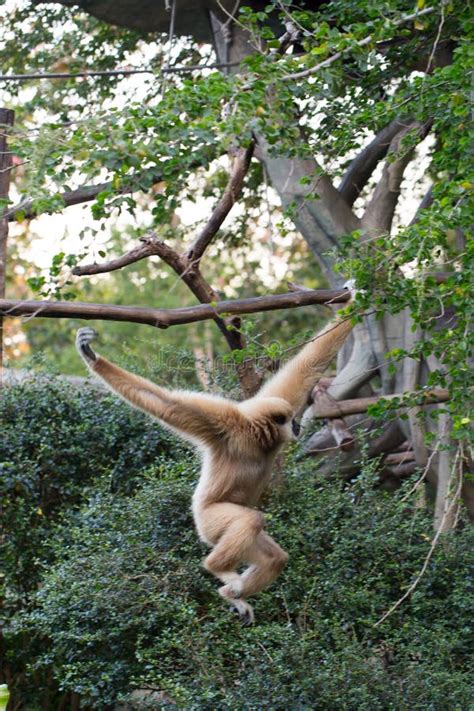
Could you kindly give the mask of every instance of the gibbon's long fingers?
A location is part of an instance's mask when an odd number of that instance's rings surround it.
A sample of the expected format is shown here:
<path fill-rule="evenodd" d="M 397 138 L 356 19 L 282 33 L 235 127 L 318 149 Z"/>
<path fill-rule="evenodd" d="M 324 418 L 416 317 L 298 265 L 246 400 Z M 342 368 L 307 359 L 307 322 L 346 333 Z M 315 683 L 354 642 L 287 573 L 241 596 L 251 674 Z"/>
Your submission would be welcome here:
<path fill-rule="evenodd" d="M 279 397 L 290 403 L 297 413 L 304 405 L 310 391 L 335 356 L 353 327 L 350 319 L 339 317 L 330 323 L 320 332 L 293 358 L 284 366 L 262 387 L 257 396 L 268 397 Z"/>
<path fill-rule="evenodd" d="M 97 356 L 90 346 L 91 341 L 97 337 L 97 332 L 93 328 L 85 327 L 78 330 L 76 336 L 76 347 L 79 353 L 86 363 L 88 365 L 96 360 Z"/>

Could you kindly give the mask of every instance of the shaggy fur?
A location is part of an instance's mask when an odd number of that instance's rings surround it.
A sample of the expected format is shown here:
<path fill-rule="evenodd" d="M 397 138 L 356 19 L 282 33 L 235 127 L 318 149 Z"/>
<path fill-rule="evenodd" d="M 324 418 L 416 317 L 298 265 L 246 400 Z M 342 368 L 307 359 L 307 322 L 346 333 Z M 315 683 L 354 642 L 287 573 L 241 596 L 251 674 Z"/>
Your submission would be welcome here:
<path fill-rule="evenodd" d="M 237 402 L 215 396 L 187 391 L 170 391 L 122 369 L 94 353 L 90 345 L 96 334 L 90 327 L 78 330 L 76 345 L 80 354 L 91 371 L 105 382 L 107 386 L 131 404 L 158 419 L 169 428 L 196 445 L 202 452 L 202 471 L 193 499 L 192 507 L 196 526 L 200 539 L 213 548 L 202 565 L 225 584 L 218 591 L 238 612 L 245 624 L 253 623 L 253 609 L 245 599 L 266 587 L 279 575 L 287 560 L 287 554 L 264 530 L 264 517 L 255 507 L 270 478 L 273 463 L 281 446 L 292 437 L 293 419 L 305 404 L 309 393 L 339 349 L 352 327 L 349 320 L 336 318 L 260 389 L 257 395 L 243 402 Z M 241 575 L 237 570 L 243 563 L 248 566 Z"/>

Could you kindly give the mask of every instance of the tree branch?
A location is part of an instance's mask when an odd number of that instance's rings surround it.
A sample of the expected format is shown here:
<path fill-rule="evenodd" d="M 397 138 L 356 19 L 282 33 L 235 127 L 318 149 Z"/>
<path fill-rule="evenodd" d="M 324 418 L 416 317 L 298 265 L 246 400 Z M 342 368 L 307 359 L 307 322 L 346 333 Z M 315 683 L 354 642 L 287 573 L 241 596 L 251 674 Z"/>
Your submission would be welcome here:
<path fill-rule="evenodd" d="M 71 206 L 94 200 L 99 193 L 113 189 L 113 183 L 109 181 L 94 185 L 89 185 L 83 186 L 75 190 L 58 193 L 57 197 L 63 201 L 65 207 Z M 39 215 L 34 207 L 34 199 L 27 199 L 9 209 L 6 213 L 6 218 L 10 221 L 16 221 L 17 212 L 21 212 L 23 219 L 33 219 Z M 143 189 L 138 187 L 132 182 L 137 176 L 130 176 L 130 183 L 120 186 L 120 190 L 114 191 L 118 195 L 126 194 L 136 192 Z M 151 179 L 151 185 L 157 184 L 163 180 L 163 175 L 154 175 Z M 190 163 L 188 167 L 192 169 L 200 167 L 203 162 L 197 160 Z"/>
<path fill-rule="evenodd" d="M 365 186 L 380 160 L 387 154 L 390 144 L 394 138 L 407 124 L 407 123 L 397 118 L 381 130 L 376 136 L 355 158 L 351 163 L 345 173 L 338 188 L 339 192 L 349 206 L 352 206 L 362 190 Z"/>
<path fill-rule="evenodd" d="M 363 398 L 358 398 L 331 402 L 327 401 L 319 404 L 317 400 L 312 404 L 312 418 L 325 419 L 338 418 L 361 413 L 366 412 L 369 407 L 380 402 L 390 402 L 396 399 L 400 399 L 407 395 L 411 395 L 415 394 L 419 395 L 421 402 L 423 406 L 436 403 L 449 401 L 449 391 L 445 389 L 434 389 L 428 390 L 399 393 L 388 395 Z M 399 408 L 410 407 L 402 403 Z"/>
<path fill-rule="evenodd" d="M 123 306 L 77 302 L 28 301 L 0 299 L 0 316 L 10 317 L 27 316 L 32 317 L 94 319 L 139 323 L 161 328 L 213 319 L 227 315 L 239 315 L 277 310 L 317 304 L 347 303 L 350 299 L 350 292 L 346 289 L 340 290 L 315 290 L 226 301 L 222 301 L 175 309 L 161 309 L 146 307 Z"/>
<path fill-rule="evenodd" d="M 75 190 L 59 193 L 58 197 L 64 202 L 64 206 L 67 207 L 93 200 L 99 193 L 112 187 L 112 182 L 107 182 L 96 185 L 84 186 Z M 20 211 L 23 219 L 33 219 L 38 215 L 34 207 L 34 201 L 30 198 L 19 203 L 8 210 L 6 214 L 8 221 L 16 221 L 16 216 Z M 130 190 L 123 190 L 123 192 L 132 192 L 134 187 L 130 187 Z"/>
<path fill-rule="evenodd" d="M 142 244 L 138 245 L 128 252 L 115 259 L 100 264 L 96 263 L 80 266 L 76 266 L 72 269 L 72 273 L 76 276 L 87 276 L 111 272 L 119 269 L 151 256 L 158 256 L 170 266 L 181 276 L 181 272 L 185 270 L 186 264 L 183 258 L 178 253 L 157 237 L 156 233 L 150 233 L 149 235 L 141 239 Z"/>
<path fill-rule="evenodd" d="M 335 259 L 334 252 L 340 237 L 361 227 L 360 221 L 338 192 L 326 174 L 321 175 L 321 169 L 316 160 L 275 155 L 271 147 L 261 134 L 256 137 L 261 151 L 261 158 L 270 181 L 272 185 L 279 195 L 283 208 L 289 208 L 295 225 L 309 245 L 331 283 L 334 284 L 336 279 L 333 268 Z M 313 179 L 311 183 L 307 183 L 308 176 Z"/>
<path fill-rule="evenodd" d="M 419 140 L 423 139 L 428 133 L 431 126 L 431 121 L 424 124 L 413 122 L 400 130 L 390 143 L 387 160 L 384 167 L 382 175 L 374 191 L 361 221 L 365 227 L 377 231 L 386 232 L 390 230 L 396 206 L 399 198 L 401 185 L 405 169 L 413 156 L 415 145 L 404 149 L 403 141 L 412 131 L 417 133 Z"/>
<path fill-rule="evenodd" d="M 432 184 L 425 194 L 418 207 L 414 216 L 409 224 L 410 227 L 415 224 L 419 220 L 421 211 L 426 209 L 432 205 L 434 199 L 433 196 L 433 186 Z"/>
<path fill-rule="evenodd" d="M 254 146 L 253 140 L 248 147 L 239 151 L 233 165 L 227 187 L 207 223 L 186 254 L 180 254 L 152 233 L 141 240 L 143 243 L 120 257 L 102 264 L 94 264 L 74 267 L 73 272 L 77 277 L 114 271 L 153 255 L 158 256 L 173 269 L 178 276 L 188 287 L 201 303 L 210 303 L 218 300 L 218 295 L 200 272 L 199 264 L 203 254 L 232 208 L 241 191 L 244 178 L 249 168 Z M 214 320 L 227 342 L 231 350 L 242 349 L 245 345 L 238 320 L 223 319 L 215 313 Z M 243 362 L 237 365 L 241 385 L 246 395 L 252 395 L 258 389 L 260 379 L 252 363 Z"/>
<path fill-rule="evenodd" d="M 255 143 L 253 140 L 250 145 L 245 149 L 240 149 L 235 157 L 227 187 L 205 226 L 192 244 L 187 253 L 186 257 L 194 262 L 198 263 L 207 247 L 214 237 L 235 203 L 241 192 L 244 178 L 248 171 L 253 153 Z"/>
<path fill-rule="evenodd" d="M 288 81 L 307 77 L 317 73 L 322 69 L 331 65 L 342 57 L 351 52 L 354 46 L 357 47 L 362 47 L 372 43 L 373 39 L 373 35 L 368 35 L 368 36 L 357 42 L 353 46 L 349 46 L 316 65 L 305 70 L 284 76 L 283 79 Z M 436 7 L 428 7 L 408 15 L 403 16 L 397 20 L 393 20 L 393 26 L 396 27 L 416 19 L 419 17 L 429 14 L 435 11 Z"/>
<path fill-rule="evenodd" d="M 176 73 L 186 73 L 203 70 L 226 68 L 238 66 L 238 63 L 232 62 L 220 63 L 189 65 L 177 65 L 168 67 L 152 68 L 119 69 L 115 70 L 95 70 L 69 73 L 67 72 L 43 73 L 17 74 L 4 75 L 0 76 L 0 82 L 60 79 L 69 79 L 95 77 L 109 77 L 126 76 L 140 74 L 154 74 L 158 76 L 161 74 Z"/>

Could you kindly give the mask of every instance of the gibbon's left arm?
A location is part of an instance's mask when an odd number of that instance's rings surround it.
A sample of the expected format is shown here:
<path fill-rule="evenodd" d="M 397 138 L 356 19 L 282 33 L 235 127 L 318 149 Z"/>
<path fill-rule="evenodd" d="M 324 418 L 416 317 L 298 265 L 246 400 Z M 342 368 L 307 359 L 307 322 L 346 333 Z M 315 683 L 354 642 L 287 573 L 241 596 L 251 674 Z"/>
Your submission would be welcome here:
<path fill-rule="evenodd" d="M 258 395 L 265 397 L 279 397 L 289 402 L 297 413 L 306 403 L 309 393 L 337 353 L 353 327 L 350 318 L 338 316 L 330 323 L 307 344 L 303 348 L 298 354 L 287 363 L 261 388 Z"/>
<path fill-rule="evenodd" d="M 170 391 L 155 384 L 141 377 L 128 372 L 96 354 L 89 345 L 97 334 L 92 328 L 85 327 L 78 330 L 76 340 L 76 348 L 89 369 L 96 375 L 113 391 L 132 405 L 162 421 L 186 437 L 204 442 L 213 441 L 224 434 L 226 430 L 225 423 L 228 405 L 224 400 L 220 402 L 217 398 L 212 399 L 198 393 Z"/>

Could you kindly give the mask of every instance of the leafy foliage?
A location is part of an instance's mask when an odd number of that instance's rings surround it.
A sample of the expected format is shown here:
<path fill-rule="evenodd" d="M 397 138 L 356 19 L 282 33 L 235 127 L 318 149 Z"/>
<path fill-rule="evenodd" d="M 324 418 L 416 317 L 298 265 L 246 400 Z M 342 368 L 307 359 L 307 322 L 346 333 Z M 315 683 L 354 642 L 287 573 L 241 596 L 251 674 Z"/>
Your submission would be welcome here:
<path fill-rule="evenodd" d="M 8 622 L 4 635 L 6 669 L 17 671 L 16 697 L 31 707 L 71 690 L 79 694 L 85 707 L 107 709 L 134 688 L 160 689 L 182 709 L 408 709 L 468 709 L 470 678 L 467 661 L 471 625 L 469 565 L 472 528 L 447 535 L 414 595 L 380 629 L 372 626 L 418 573 L 427 551 L 431 523 L 429 515 L 376 488 L 372 465 L 352 486 L 319 480 L 313 466 L 289 457 L 281 483 L 264 503 L 269 530 L 291 555 L 283 576 L 256 600 L 257 625 L 252 629 L 241 628 L 216 593 L 216 583 L 198 565 L 205 549 L 198 543 L 190 513 L 190 496 L 198 474 L 198 462 L 162 435 L 162 430 L 107 396 L 98 403 L 96 390 L 65 390 L 61 384 L 49 382 L 7 389 L 1 412 L 7 427 L 1 458 L 5 482 L 2 555 L 6 563 L 4 593 Z M 135 488 L 110 493 L 109 479 L 125 468 L 135 476 Z M 62 691 L 54 691 L 51 676 Z"/>

